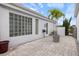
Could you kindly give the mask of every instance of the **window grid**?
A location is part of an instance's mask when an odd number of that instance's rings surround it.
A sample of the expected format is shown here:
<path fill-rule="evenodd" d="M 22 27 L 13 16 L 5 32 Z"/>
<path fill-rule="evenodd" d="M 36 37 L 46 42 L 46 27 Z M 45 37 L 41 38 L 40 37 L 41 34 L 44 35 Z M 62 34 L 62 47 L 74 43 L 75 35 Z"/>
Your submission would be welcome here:
<path fill-rule="evenodd" d="M 10 37 L 17 36 L 25 35 L 32 34 L 32 18 L 27 17 L 20 15 L 12 13 L 9 13 L 9 17 L 10 21 L 9 20 L 10 28 Z"/>

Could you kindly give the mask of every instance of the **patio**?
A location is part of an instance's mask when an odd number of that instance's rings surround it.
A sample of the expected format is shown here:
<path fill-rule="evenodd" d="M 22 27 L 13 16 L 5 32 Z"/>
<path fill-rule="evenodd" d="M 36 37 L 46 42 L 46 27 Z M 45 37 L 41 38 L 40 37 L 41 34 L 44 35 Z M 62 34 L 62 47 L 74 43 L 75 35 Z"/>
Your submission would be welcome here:
<path fill-rule="evenodd" d="M 76 42 L 74 38 L 70 36 L 61 37 L 60 40 L 60 42 L 58 43 L 53 42 L 53 40 L 51 36 L 41 39 L 28 43 L 22 45 L 18 47 L 9 53 L 8 56 L 77 56 L 78 54 L 76 44 Z"/>

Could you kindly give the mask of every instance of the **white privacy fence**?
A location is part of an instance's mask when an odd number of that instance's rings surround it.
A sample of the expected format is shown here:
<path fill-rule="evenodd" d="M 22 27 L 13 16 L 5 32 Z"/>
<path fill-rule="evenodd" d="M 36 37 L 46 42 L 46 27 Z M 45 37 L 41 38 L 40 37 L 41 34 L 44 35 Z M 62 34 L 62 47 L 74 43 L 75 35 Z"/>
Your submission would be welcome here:
<path fill-rule="evenodd" d="M 57 27 L 57 33 L 61 36 L 65 36 L 65 27 Z"/>

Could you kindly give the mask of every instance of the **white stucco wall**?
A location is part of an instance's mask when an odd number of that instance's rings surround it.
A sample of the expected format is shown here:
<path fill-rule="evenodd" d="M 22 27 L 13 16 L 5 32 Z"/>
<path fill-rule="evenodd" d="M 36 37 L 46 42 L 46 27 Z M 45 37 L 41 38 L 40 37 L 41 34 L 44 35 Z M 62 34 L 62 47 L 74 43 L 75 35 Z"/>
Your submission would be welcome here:
<path fill-rule="evenodd" d="M 62 37 L 66 36 L 65 35 L 65 27 L 57 27 L 57 33 Z"/>
<path fill-rule="evenodd" d="M 77 21 L 76 25 L 77 27 L 77 39 L 79 43 L 79 12 L 78 10 Z"/>
<path fill-rule="evenodd" d="M 8 40 L 9 38 L 9 10 L 5 9 L 1 7 L 0 8 L 0 40 Z"/>
<path fill-rule="evenodd" d="M 48 36 L 53 30 L 53 23 L 40 19 L 26 14 L 18 11 L 16 10 L 5 8 L 1 6 L 0 7 L 0 40 L 9 40 L 10 41 L 9 46 L 11 47 L 15 47 L 19 45 L 20 44 L 30 41 L 35 40 L 40 38 L 44 38 L 43 37 L 42 29 L 44 29 L 44 24 L 48 23 L 48 34 L 45 35 Z M 28 35 L 19 36 L 13 37 L 9 37 L 9 12 L 11 12 L 22 15 L 29 17 L 33 18 L 32 19 L 32 24 L 33 22 L 32 27 L 32 34 Z M 38 33 L 40 34 L 36 35 L 35 32 L 35 19 L 38 19 L 39 21 L 39 32 Z"/>

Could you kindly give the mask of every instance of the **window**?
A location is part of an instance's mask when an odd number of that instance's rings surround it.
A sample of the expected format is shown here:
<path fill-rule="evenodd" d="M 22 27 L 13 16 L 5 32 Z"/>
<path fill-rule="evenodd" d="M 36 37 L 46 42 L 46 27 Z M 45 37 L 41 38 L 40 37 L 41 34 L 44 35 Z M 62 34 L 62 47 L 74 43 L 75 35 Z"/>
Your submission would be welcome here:
<path fill-rule="evenodd" d="M 9 20 L 10 27 L 9 25 L 10 29 L 10 37 L 23 35 L 32 34 L 32 18 L 27 17 L 20 15 L 12 13 L 9 13 L 9 18 L 10 22 Z"/>
<path fill-rule="evenodd" d="M 48 34 L 48 23 L 46 23 L 46 34 Z"/>
<path fill-rule="evenodd" d="M 38 34 L 38 19 L 36 19 L 35 22 L 35 33 Z"/>

